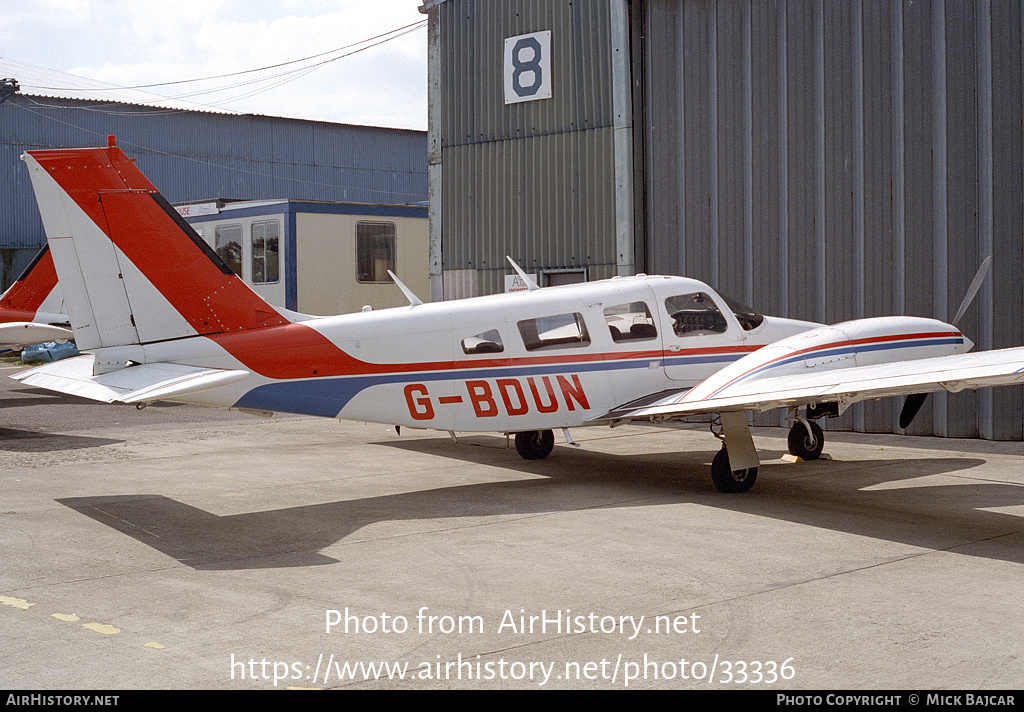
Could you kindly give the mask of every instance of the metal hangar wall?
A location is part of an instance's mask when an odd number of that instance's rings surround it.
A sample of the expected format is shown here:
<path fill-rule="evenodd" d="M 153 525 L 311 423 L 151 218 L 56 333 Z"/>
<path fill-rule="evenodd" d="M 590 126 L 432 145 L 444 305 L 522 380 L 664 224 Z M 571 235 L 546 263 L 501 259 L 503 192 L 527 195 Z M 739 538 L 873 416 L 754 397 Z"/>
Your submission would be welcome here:
<path fill-rule="evenodd" d="M 589 280 L 632 271 L 694 276 L 769 313 L 824 322 L 895 313 L 951 319 L 984 257 L 993 255 L 992 271 L 961 327 L 980 349 L 1024 345 L 1024 87 L 1022 9 L 1018 0 L 541 0 L 491 3 L 480 0 L 425 0 L 421 9 L 430 16 L 432 274 L 448 296 L 501 291 L 505 253 L 533 271 L 583 268 Z M 1024 438 L 1024 390 L 1016 387 L 933 397 L 912 425 L 912 433 L 1017 440 Z M 900 405 L 887 400 L 853 407 L 839 426 L 861 431 L 896 432 Z M 509 101 L 509 74 L 519 72 L 511 91 L 541 94 L 526 101 Z M 551 64 L 535 62 L 537 47 Z"/>
<path fill-rule="evenodd" d="M 222 198 L 250 200 L 289 199 L 401 205 L 424 203 L 427 199 L 426 137 L 425 132 L 253 115 L 178 110 L 126 103 L 14 94 L 0 105 L 0 218 L 1 287 L 14 280 L 46 240 L 27 173 L 19 157 L 26 149 L 106 145 L 108 134 L 115 135 L 120 146 L 172 203 Z"/>
<path fill-rule="evenodd" d="M 528 272 L 583 274 L 592 279 L 614 276 L 620 265 L 633 272 L 631 210 L 616 182 L 629 180 L 632 161 L 628 137 L 630 115 L 628 86 L 618 76 L 627 70 L 628 30 L 622 5 L 603 2 L 491 2 L 487 0 L 428 1 L 420 8 L 429 15 L 430 49 L 430 126 L 428 140 L 431 180 L 432 275 L 436 286 L 443 276 L 445 298 L 501 292 L 509 255 Z"/>

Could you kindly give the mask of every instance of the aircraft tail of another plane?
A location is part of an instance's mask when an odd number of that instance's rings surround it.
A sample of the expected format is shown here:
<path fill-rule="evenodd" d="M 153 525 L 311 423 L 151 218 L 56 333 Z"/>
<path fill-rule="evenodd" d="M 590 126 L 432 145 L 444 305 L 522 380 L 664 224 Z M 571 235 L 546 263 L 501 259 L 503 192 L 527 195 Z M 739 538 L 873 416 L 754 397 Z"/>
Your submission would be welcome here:
<path fill-rule="evenodd" d="M 15 282 L 0 297 L 0 323 L 11 322 L 31 322 L 37 320 L 37 315 L 45 315 L 45 321 L 52 323 L 64 323 L 66 319 L 60 319 L 60 297 L 59 292 L 54 296 L 58 281 L 49 247 L 45 245 Z"/>
<path fill-rule="evenodd" d="M 64 149 L 29 151 L 22 157 L 28 166 L 53 259 L 79 350 L 144 344 L 201 335 L 213 335 L 287 324 L 302 317 L 274 308 L 252 291 L 184 220 L 112 140 L 106 148 Z"/>

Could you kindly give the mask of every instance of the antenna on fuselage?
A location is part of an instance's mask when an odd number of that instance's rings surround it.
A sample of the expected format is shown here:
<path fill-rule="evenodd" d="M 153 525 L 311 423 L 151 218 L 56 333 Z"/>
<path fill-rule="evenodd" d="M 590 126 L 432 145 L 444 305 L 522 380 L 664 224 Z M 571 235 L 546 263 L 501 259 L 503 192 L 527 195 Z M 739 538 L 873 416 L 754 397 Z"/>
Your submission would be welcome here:
<path fill-rule="evenodd" d="M 524 272 L 521 268 L 510 256 L 506 256 L 506 258 L 527 286 L 529 291 L 533 291 L 540 288 L 535 281 Z"/>
<path fill-rule="evenodd" d="M 410 302 L 410 306 L 414 306 L 413 307 L 424 304 L 391 270 L 387 270 L 387 272 L 406 297 Z"/>

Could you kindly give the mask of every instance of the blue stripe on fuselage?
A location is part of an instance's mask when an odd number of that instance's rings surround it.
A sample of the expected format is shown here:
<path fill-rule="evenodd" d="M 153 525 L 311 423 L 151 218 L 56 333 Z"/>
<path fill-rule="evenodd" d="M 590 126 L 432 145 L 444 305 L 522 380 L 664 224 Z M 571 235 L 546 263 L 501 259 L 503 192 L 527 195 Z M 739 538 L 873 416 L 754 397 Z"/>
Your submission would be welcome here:
<path fill-rule="evenodd" d="M 233 407 L 336 418 L 348 403 L 363 390 L 379 385 L 513 377 L 523 377 L 575 373 L 629 371 L 657 367 L 733 362 L 747 353 L 729 354 L 703 354 L 665 358 L 657 357 L 610 361 L 581 361 L 565 363 L 496 367 L 451 371 L 403 372 L 391 374 L 377 374 L 275 382 L 257 387 L 244 394 Z"/>

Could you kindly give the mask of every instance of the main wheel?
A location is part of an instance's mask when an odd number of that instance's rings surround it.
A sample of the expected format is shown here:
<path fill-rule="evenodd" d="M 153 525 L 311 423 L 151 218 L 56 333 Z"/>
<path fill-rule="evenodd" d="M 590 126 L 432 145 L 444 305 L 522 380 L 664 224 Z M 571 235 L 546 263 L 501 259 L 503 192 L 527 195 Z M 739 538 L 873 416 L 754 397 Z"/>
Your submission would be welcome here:
<path fill-rule="evenodd" d="M 551 453 L 554 443 L 554 435 L 552 430 L 520 432 L 515 434 L 515 446 L 519 455 L 525 459 L 530 460 L 544 459 Z"/>
<path fill-rule="evenodd" d="M 801 458 L 806 461 L 816 460 L 821 454 L 824 446 L 824 437 L 822 429 L 814 421 L 807 421 L 811 431 L 810 435 L 803 423 L 798 421 L 792 427 L 788 436 L 788 447 L 790 454 Z M 812 433 L 814 442 L 812 443 Z"/>
<path fill-rule="evenodd" d="M 748 491 L 753 485 L 756 479 L 758 468 L 754 467 L 743 470 L 731 471 L 727 451 L 724 446 L 714 457 L 712 465 L 712 479 L 716 487 L 723 493 L 740 493 Z"/>

